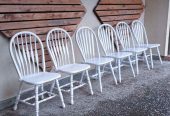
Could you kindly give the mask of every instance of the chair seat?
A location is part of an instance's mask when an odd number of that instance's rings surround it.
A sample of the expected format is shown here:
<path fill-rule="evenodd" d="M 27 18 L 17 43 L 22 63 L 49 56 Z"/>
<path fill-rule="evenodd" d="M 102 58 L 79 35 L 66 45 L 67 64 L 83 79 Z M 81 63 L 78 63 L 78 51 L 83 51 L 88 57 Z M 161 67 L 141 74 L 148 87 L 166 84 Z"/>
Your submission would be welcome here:
<path fill-rule="evenodd" d="M 139 53 L 147 50 L 147 48 L 142 47 L 139 47 L 135 48 L 128 48 L 122 51 L 132 52 L 135 53 Z"/>
<path fill-rule="evenodd" d="M 59 67 L 55 70 L 60 71 L 66 73 L 73 74 L 81 72 L 86 70 L 90 68 L 90 65 L 84 64 L 78 64 L 74 63 L 76 64 L 69 64 L 62 66 Z"/>
<path fill-rule="evenodd" d="M 22 78 L 22 81 L 32 84 L 37 85 L 52 81 L 56 79 L 61 77 L 61 75 L 57 73 L 45 72 L 40 72 L 38 73 L 26 76 Z"/>
<path fill-rule="evenodd" d="M 107 55 L 105 56 L 109 57 L 116 58 L 118 59 L 125 58 L 133 54 L 129 52 L 115 52 Z"/>
<path fill-rule="evenodd" d="M 86 63 L 94 65 L 98 65 L 98 66 L 106 64 L 113 61 L 113 59 L 111 58 L 102 57 L 100 58 L 94 58 L 86 60 Z"/>
<path fill-rule="evenodd" d="M 142 44 L 144 45 L 140 45 L 140 47 L 149 48 L 155 48 L 160 46 L 160 44 Z"/>

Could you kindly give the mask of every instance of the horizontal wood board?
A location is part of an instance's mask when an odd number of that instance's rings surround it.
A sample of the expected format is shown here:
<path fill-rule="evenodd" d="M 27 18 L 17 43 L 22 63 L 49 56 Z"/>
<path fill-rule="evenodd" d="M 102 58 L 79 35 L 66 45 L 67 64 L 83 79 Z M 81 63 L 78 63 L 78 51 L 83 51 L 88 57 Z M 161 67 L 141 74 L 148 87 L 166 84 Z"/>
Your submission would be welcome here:
<path fill-rule="evenodd" d="M 85 8 L 81 5 L 81 1 L 79 0 L 27 0 L 0 0 L 0 32 L 8 38 L 10 38 L 15 34 L 18 32 L 23 31 L 30 31 L 36 33 L 41 39 L 43 43 L 45 51 L 46 61 L 45 59 L 46 63 L 47 70 L 51 70 L 51 68 L 53 65 L 47 51 L 46 45 L 45 43 L 46 35 L 48 31 L 56 27 L 65 28 L 63 29 L 67 30 L 72 36 L 73 34 L 85 13 Z"/>
<path fill-rule="evenodd" d="M 95 8 L 94 7 L 94 12 L 97 16 L 100 22 L 103 23 L 108 23 L 112 25 L 113 26 L 115 26 L 118 22 L 123 21 L 130 23 L 134 20 L 140 18 L 141 15 L 144 9 L 144 6 L 142 0 L 99 0 L 99 1 Z"/>

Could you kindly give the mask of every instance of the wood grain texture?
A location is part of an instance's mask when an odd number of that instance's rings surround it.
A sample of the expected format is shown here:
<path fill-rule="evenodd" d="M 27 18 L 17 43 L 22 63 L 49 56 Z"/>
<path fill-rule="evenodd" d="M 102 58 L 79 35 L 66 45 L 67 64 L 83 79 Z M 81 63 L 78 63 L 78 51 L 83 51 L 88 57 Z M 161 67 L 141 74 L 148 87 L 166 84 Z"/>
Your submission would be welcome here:
<path fill-rule="evenodd" d="M 48 53 L 47 50 L 45 41 L 47 33 L 52 29 L 56 27 L 59 27 L 67 30 L 72 36 L 78 25 L 80 23 L 81 19 L 85 13 L 85 8 L 81 5 L 81 1 L 79 0 L 0 0 L 0 32 L 4 34 L 7 38 L 11 38 L 12 36 L 18 32 L 23 31 L 30 31 L 35 33 L 39 36 L 43 43 L 45 51 L 46 61 L 46 66 L 47 66 L 49 70 L 51 66 L 52 68 L 52 63 Z"/>
<path fill-rule="evenodd" d="M 71 3 L 70 0 L 0 0 L 0 4 L 13 4 L 11 5 L 16 4 L 46 4 L 44 5 L 49 4 L 57 4 L 61 5 L 68 4 L 81 4 L 81 1 L 79 0 L 71 0 Z"/>
<path fill-rule="evenodd" d="M 111 4 L 115 5 L 119 4 L 123 5 L 132 4 L 142 4 L 142 1 L 140 0 L 101 0 L 100 3 L 101 4 Z"/>
<path fill-rule="evenodd" d="M 144 9 L 144 4 L 143 6 L 142 0 L 100 0 L 94 10 L 94 12 L 97 16 L 100 22 L 103 23 L 108 23 L 112 25 L 113 26 L 115 26 L 118 22 L 123 21 L 130 23 L 134 20 L 140 18 L 141 14 L 142 13 Z"/>

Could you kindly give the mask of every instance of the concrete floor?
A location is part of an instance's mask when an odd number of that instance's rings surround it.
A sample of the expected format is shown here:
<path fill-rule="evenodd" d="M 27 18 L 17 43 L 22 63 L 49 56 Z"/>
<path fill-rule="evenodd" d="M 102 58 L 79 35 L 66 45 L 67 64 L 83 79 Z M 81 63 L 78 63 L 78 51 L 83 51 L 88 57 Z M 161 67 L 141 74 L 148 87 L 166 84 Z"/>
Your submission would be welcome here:
<path fill-rule="evenodd" d="M 60 108 L 61 103 L 58 97 L 55 98 L 47 102 L 40 104 L 40 116 L 170 116 L 170 62 L 164 61 L 162 66 L 158 61 L 156 61 L 154 67 L 151 71 L 147 70 L 146 65 L 140 62 L 140 73 L 135 79 L 132 75 L 130 68 L 125 67 L 122 71 L 122 84 L 115 85 L 111 75 L 106 75 L 102 78 L 103 86 L 103 91 L 104 92 L 100 93 L 99 88 L 99 84 L 97 80 L 92 80 L 92 84 L 94 93 L 94 96 L 90 95 L 89 91 L 88 86 L 82 88 L 75 91 L 74 97 L 75 103 L 74 105 L 70 105 L 70 99 L 69 94 L 64 93 L 64 98 L 66 105 L 65 109 Z M 0 112 L 0 116 L 31 116 L 35 114 L 34 107 L 28 106 L 20 103 L 17 111 L 13 111 L 11 107 Z"/>

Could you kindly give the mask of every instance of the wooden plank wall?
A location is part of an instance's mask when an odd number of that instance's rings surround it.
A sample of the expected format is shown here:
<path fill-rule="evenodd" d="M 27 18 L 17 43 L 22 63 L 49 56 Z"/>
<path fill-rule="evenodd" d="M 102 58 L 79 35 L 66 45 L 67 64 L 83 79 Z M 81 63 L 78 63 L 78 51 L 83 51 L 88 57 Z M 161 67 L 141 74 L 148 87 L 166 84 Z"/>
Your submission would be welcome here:
<path fill-rule="evenodd" d="M 4 34 L 7 38 L 11 38 L 14 34 L 18 32 L 27 30 L 36 33 L 42 40 L 44 45 L 46 60 L 47 69 L 50 70 L 52 65 L 52 63 L 49 57 L 46 47 L 45 41 L 47 32 L 51 29 L 55 27 L 60 27 L 65 29 L 72 35 L 84 14 L 85 12 L 85 8 L 81 5 L 81 1 L 79 0 L 27 0 L 0 0 L 0 32 Z"/>
<path fill-rule="evenodd" d="M 100 0 L 94 10 L 94 11 L 101 23 L 107 23 L 113 25 L 111 26 L 115 26 L 119 21 L 124 21 L 128 23 L 130 23 L 134 20 L 140 18 L 141 14 L 142 13 L 144 9 L 144 4 L 143 6 L 142 0 Z"/>

